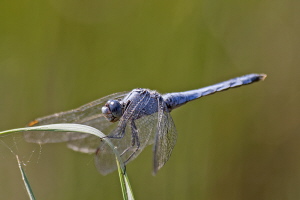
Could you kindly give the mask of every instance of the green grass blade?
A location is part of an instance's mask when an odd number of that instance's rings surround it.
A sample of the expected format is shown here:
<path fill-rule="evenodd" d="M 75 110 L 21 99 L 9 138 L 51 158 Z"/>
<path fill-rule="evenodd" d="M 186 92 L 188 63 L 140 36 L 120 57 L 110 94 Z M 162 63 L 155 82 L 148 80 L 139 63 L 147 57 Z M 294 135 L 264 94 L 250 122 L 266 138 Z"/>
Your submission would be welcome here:
<path fill-rule="evenodd" d="M 120 181 L 121 188 L 123 197 L 124 200 L 128 200 L 128 196 L 126 187 L 126 183 L 125 182 L 123 173 L 120 167 L 120 165 L 118 161 L 118 159 L 116 159 L 117 166 L 118 170 L 118 173 Z"/>
<path fill-rule="evenodd" d="M 12 133 L 15 132 L 34 131 L 49 131 L 68 132 L 78 132 L 90 134 L 94 135 L 100 138 L 102 138 L 102 140 L 108 144 L 113 151 L 119 161 L 119 163 L 123 163 L 121 165 L 122 171 L 126 172 L 125 171 L 125 166 L 120 157 L 120 155 L 113 144 L 111 142 L 101 131 L 95 128 L 88 126 L 80 124 L 75 124 L 66 123 L 62 124 L 53 124 L 38 126 L 13 129 L 12 129 L 0 132 L 0 136 L 2 134 Z"/>
<path fill-rule="evenodd" d="M 125 169 L 125 165 L 121 159 L 119 152 L 117 151 L 115 147 L 111 142 L 107 137 L 105 137 L 107 136 L 97 129 L 92 127 L 80 124 L 72 124 L 67 123 L 63 124 L 53 124 L 31 127 L 29 127 L 13 129 L 0 132 L 0 136 L 2 134 L 6 134 L 15 132 L 34 131 L 47 131 L 70 132 L 78 132 L 90 134 L 94 135 L 100 138 L 110 146 L 110 147 L 113 151 L 116 157 L 116 162 L 118 167 L 118 171 L 120 180 L 121 187 L 124 200 L 134 200 L 133 192 L 132 191 L 127 174 Z M 19 161 L 18 161 L 20 169 L 26 188 L 31 199 L 35 199 L 23 169 Z"/>
<path fill-rule="evenodd" d="M 134 197 L 130 184 L 126 171 L 122 171 L 122 170 L 118 161 L 118 159 L 116 159 L 117 164 L 118 168 L 118 172 L 120 180 L 121 187 L 122 191 L 123 197 L 124 200 L 134 200 Z"/>
<path fill-rule="evenodd" d="M 16 157 L 20 171 L 22 176 L 22 180 L 23 180 L 26 190 L 29 196 L 30 200 L 35 200 L 35 198 L 32 190 L 26 175 L 24 170 L 23 169 L 19 159 L 17 155 L 16 156 Z"/>
<path fill-rule="evenodd" d="M 126 172 L 124 173 L 126 174 L 123 174 L 126 186 L 126 190 L 127 194 L 129 200 L 134 200 L 134 197 L 132 189 L 130 184 L 129 179 Z"/>

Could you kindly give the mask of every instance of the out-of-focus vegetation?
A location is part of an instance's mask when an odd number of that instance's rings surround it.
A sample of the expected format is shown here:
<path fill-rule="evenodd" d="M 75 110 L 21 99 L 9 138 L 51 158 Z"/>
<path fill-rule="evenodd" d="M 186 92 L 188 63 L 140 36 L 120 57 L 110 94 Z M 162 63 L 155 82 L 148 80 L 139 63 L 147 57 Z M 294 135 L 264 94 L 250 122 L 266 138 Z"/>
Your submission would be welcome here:
<path fill-rule="evenodd" d="M 78 1 L 55 0 L 37 1 L 5 1 L 0 2 L 0 126 L 2 130 L 25 126 L 27 122 L 37 117 L 74 108 L 106 95 L 139 87 L 155 89 L 162 93 L 194 89 L 248 73 L 265 73 L 269 76 L 265 81 L 211 96 L 192 102 L 176 110 L 172 113 L 179 135 L 177 144 L 169 161 L 154 178 L 151 174 L 152 158 L 151 147 L 147 148 L 139 157 L 127 167 L 136 199 L 166 199 L 245 200 L 261 199 L 265 200 L 300 199 L 300 105 L 300 83 L 299 79 L 300 51 L 300 2 L 296 0 L 278 1 L 210 1 L 206 0 L 176 1 Z M 51 144 L 42 146 L 26 143 L 19 134 L 0 138 L 0 199 L 27 199 L 14 153 L 26 164 L 25 169 L 37 199 L 122 199 L 117 172 L 106 176 L 99 175 L 93 164 L 93 156 L 72 152 L 63 144 Z"/>

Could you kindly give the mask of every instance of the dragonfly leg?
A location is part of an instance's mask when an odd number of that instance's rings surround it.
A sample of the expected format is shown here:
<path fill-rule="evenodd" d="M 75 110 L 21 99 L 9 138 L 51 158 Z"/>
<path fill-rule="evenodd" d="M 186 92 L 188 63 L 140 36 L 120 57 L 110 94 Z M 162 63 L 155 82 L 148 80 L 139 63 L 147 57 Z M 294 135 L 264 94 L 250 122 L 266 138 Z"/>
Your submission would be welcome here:
<path fill-rule="evenodd" d="M 122 156 L 123 155 L 130 149 L 135 146 L 136 137 L 133 137 L 132 135 L 131 142 L 131 146 L 130 146 L 123 151 L 120 155 Z"/>
<path fill-rule="evenodd" d="M 117 128 L 117 132 L 116 130 L 117 133 L 112 135 L 108 135 L 106 136 L 107 138 L 120 139 L 124 137 L 126 128 L 126 122 L 125 124 Z"/>
<path fill-rule="evenodd" d="M 134 155 L 139 149 L 140 147 L 140 143 L 138 135 L 138 131 L 134 122 L 135 121 L 131 121 L 132 137 L 132 142 L 131 146 L 124 151 L 124 153 L 128 151 L 131 148 L 135 146 L 137 147 L 134 150 L 127 159 L 124 163 L 126 164 Z"/>
<path fill-rule="evenodd" d="M 124 137 L 125 132 L 126 124 L 125 125 L 120 128 L 119 126 L 117 130 L 118 130 L 116 134 L 110 135 L 106 135 L 105 137 L 101 138 L 101 143 L 102 141 L 102 139 L 105 138 L 120 139 Z M 100 147 L 99 146 L 96 150 L 96 155 L 98 155 L 100 151 Z M 124 151 L 121 155 L 121 157 L 123 153 L 125 153 Z M 119 131 L 120 130 L 122 131 Z"/>

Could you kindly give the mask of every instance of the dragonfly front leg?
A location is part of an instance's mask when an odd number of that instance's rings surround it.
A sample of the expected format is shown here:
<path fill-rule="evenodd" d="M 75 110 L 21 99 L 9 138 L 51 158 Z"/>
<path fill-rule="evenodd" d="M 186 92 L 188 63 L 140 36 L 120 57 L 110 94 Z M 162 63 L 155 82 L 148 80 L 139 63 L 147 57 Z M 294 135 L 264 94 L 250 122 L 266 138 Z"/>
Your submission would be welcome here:
<path fill-rule="evenodd" d="M 117 131 L 114 131 L 117 133 L 110 135 L 105 136 L 108 138 L 119 139 L 120 139 L 124 137 L 126 129 L 126 123 L 123 123 L 125 124 L 117 127 Z"/>
<path fill-rule="evenodd" d="M 138 130 L 135 124 L 134 120 L 132 120 L 130 124 L 131 124 L 132 137 L 131 146 L 126 149 L 122 152 L 121 156 L 123 155 L 135 146 L 136 146 L 134 150 L 127 159 L 124 163 L 128 162 L 134 155 L 139 149 L 140 147 L 140 143 L 138 134 Z"/>
<path fill-rule="evenodd" d="M 124 137 L 126 129 L 126 123 L 123 124 L 125 125 L 118 126 L 115 132 L 111 135 L 109 135 L 105 136 L 105 137 L 113 139 L 120 139 Z M 96 155 L 98 155 L 100 151 L 100 145 L 96 150 Z M 101 137 L 101 141 L 102 143 L 102 139 Z M 120 155 L 122 156 L 122 155 L 124 152 Z"/>

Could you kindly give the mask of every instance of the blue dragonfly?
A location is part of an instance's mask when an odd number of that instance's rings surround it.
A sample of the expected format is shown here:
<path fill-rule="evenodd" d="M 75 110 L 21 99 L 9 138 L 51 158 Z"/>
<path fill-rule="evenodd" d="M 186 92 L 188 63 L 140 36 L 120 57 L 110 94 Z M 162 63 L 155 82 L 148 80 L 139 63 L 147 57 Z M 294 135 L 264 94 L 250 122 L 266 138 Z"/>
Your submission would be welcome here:
<path fill-rule="evenodd" d="M 182 92 L 161 94 L 156 91 L 142 88 L 134 89 L 129 92 L 123 92 L 112 94 L 94 101 L 72 110 L 58 113 L 36 119 L 29 124 L 29 126 L 59 123 L 78 123 L 94 127 L 107 134 L 107 137 L 111 138 L 113 143 L 121 155 L 124 163 L 126 164 L 136 158 L 147 145 L 153 144 L 153 173 L 155 174 L 169 159 L 177 139 L 177 132 L 173 121 L 170 112 L 188 102 L 217 92 L 263 80 L 267 76 L 264 74 L 249 74 L 203 88 Z M 85 153 L 95 153 L 95 166 L 101 174 L 105 175 L 117 169 L 114 155 L 111 149 L 99 138 L 93 135 L 80 133 L 70 132 L 59 133 L 55 132 L 25 132 L 24 135 L 26 141 L 40 144 L 49 143 L 67 142 L 67 146 L 73 150 Z"/>

